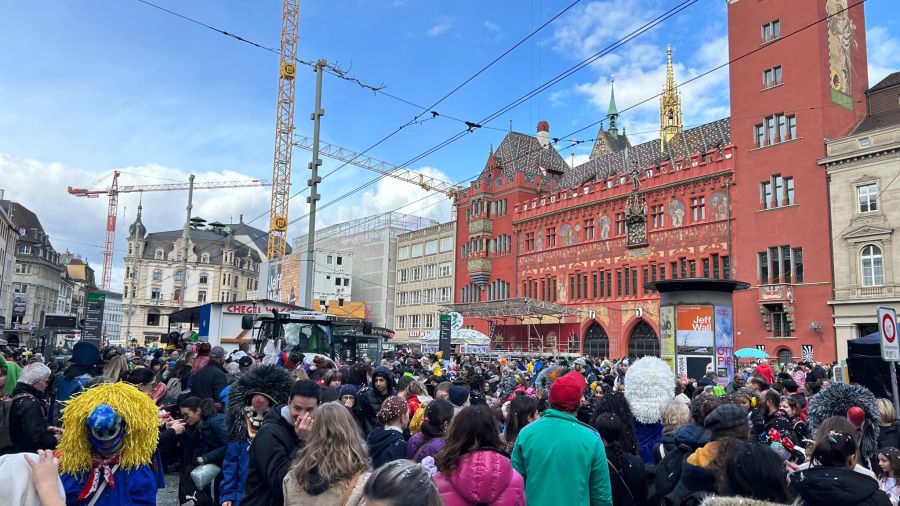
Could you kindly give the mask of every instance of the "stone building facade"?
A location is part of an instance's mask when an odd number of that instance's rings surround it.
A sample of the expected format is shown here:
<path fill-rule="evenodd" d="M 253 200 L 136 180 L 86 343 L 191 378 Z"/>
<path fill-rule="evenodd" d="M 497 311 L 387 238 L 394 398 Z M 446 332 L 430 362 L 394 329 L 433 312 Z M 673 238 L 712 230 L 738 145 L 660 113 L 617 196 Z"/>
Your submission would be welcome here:
<path fill-rule="evenodd" d="M 394 323 L 395 337 L 399 341 L 418 339 L 427 332 L 439 329 L 439 305 L 452 302 L 453 296 L 455 261 L 455 238 L 456 226 L 453 221 L 402 234 L 398 238 L 394 255 L 397 260 L 395 295 Z"/>
<path fill-rule="evenodd" d="M 866 91 L 867 115 L 848 136 L 826 141 L 828 155 L 819 161 L 828 174 L 834 269 L 834 296 L 830 302 L 834 311 L 834 325 L 837 336 L 838 360 L 847 357 L 847 341 L 878 331 L 876 311 L 879 306 L 900 308 L 900 244 L 894 245 L 895 233 L 900 227 L 900 169 L 900 72 L 896 72 Z"/>

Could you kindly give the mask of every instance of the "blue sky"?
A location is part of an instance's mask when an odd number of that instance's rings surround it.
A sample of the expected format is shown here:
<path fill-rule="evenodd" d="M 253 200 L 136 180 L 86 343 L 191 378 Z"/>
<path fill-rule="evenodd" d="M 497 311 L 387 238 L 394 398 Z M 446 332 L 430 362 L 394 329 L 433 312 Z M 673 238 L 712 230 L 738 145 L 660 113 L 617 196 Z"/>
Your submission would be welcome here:
<path fill-rule="evenodd" d="M 88 186 L 116 169 L 128 171 L 121 184 L 148 184 L 165 179 L 183 180 L 193 171 L 200 181 L 271 177 L 278 59 L 275 55 L 213 32 L 133 0 L 98 0 L 87 2 L 8 2 L 0 19 L 0 68 L 0 188 L 37 211 L 58 249 L 78 251 L 99 265 L 105 203 L 66 196 L 65 185 Z M 300 55 L 305 60 L 325 59 L 341 64 L 351 75 L 411 102 L 427 106 L 572 1 L 356 1 L 306 1 L 301 4 Z M 531 134 L 538 119 L 549 120 L 552 136 L 563 136 L 603 117 L 607 106 L 610 76 L 614 74 L 620 110 L 660 91 L 667 44 L 672 44 L 679 82 L 727 60 L 726 5 L 723 0 L 700 0 L 680 14 L 506 114 L 477 131 L 410 167 L 456 182 L 479 173 L 491 144 L 498 145 L 508 127 Z M 476 122 L 677 3 L 658 0 L 584 1 L 435 109 L 442 114 Z M 323 98 L 322 139 L 359 152 L 416 115 L 419 109 L 326 75 Z M 158 4 L 269 47 L 279 46 L 281 2 L 191 1 L 157 0 Z M 900 27 L 892 0 L 869 0 L 866 4 L 871 83 L 900 66 Z M 320 226 L 401 206 L 425 196 L 417 187 L 385 181 L 320 213 Z M 465 127 L 444 117 L 409 126 L 369 154 L 399 165 Z M 260 216 L 269 207 L 266 189 L 197 192 L 195 213 L 211 221 Z M 726 68 L 682 89 L 686 125 L 695 125 L 729 115 Z M 185 199 L 182 193 L 145 194 L 145 222 L 151 230 L 179 228 Z M 315 75 L 302 66 L 297 84 L 296 131 L 310 136 Z M 658 122 L 656 100 L 619 118 L 634 141 L 654 138 Z M 324 203 L 374 176 L 348 166 L 325 180 L 321 190 Z M 450 207 L 438 196 L 401 210 L 448 220 Z M 309 152 L 294 151 L 294 189 L 306 182 Z M 126 195 L 120 207 L 120 224 L 132 221 L 138 195 Z M 303 198 L 292 200 L 291 217 L 299 217 L 307 210 Z M 590 147 L 564 151 L 583 159 Z M 291 237 L 305 231 L 305 220 L 292 228 Z M 325 159 L 325 173 L 339 165 Z M 575 137 L 593 138 L 593 128 Z M 124 249 L 122 232 L 116 246 Z M 264 229 L 265 217 L 254 223 Z"/>

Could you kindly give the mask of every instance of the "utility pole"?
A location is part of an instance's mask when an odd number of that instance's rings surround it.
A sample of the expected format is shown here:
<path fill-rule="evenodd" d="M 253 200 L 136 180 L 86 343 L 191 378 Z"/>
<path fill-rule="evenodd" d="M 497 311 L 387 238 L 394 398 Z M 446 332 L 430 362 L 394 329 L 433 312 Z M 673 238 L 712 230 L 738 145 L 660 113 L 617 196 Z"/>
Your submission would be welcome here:
<path fill-rule="evenodd" d="M 135 234 L 135 240 L 132 245 L 131 272 L 129 278 L 129 282 L 126 288 L 126 296 L 128 296 L 128 302 L 126 330 L 126 343 L 129 343 L 131 338 L 131 331 L 132 317 L 134 309 L 134 298 L 136 294 L 136 284 L 138 264 L 138 259 L 142 253 Z M 136 223 L 141 223 L 142 205 L 139 203 Z"/>
<path fill-rule="evenodd" d="M 318 175 L 318 167 L 323 163 L 319 157 L 320 131 L 321 118 L 325 112 L 321 105 L 323 69 L 327 66 L 326 60 L 320 59 L 315 63 L 316 82 L 315 109 L 310 118 L 314 121 L 313 134 L 312 159 L 308 166 L 311 171 L 311 177 L 308 182 L 310 193 L 307 199 L 309 206 L 309 218 L 306 271 L 305 276 L 306 281 L 305 290 L 305 306 L 313 309 L 313 290 L 315 266 L 315 235 L 316 203 L 321 197 L 317 192 L 317 186 L 321 179 Z"/>
<path fill-rule="evenodd" d="M 192 173 L 189 178 L 189 184 L 187 210 L 187 214 L 182 238 L 183 242 L 182 247 L 182 276 L 180 290 L 179 305 L 179 309 L 183 309 L 184 305 L 187 273 L 188 245 L 190 236 L 190 232 L 192 208 L 192 196 L 195 176 Z"/>

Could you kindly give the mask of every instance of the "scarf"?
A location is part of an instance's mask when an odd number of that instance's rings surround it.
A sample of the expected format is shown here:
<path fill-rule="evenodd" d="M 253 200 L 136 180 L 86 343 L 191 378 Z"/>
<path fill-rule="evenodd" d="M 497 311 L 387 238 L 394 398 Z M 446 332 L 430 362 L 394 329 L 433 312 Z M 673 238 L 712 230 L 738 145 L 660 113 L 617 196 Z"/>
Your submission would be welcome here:
<path fill-rule="evenodd" d="M 105 480 L 108 484 L 110 489 L 113 489 L 115 485 L 114 480 L 114 472 L 113 468 L 119 465 L 119 454 L 117 453 L 110 457 L 106 458 L 97 455 L 93 455 L 92 462 L 92 468 L 84 486 L 77 497 L 79 501 L 87 499 L 91 494 L 97 491 L 101 483 Z"/>

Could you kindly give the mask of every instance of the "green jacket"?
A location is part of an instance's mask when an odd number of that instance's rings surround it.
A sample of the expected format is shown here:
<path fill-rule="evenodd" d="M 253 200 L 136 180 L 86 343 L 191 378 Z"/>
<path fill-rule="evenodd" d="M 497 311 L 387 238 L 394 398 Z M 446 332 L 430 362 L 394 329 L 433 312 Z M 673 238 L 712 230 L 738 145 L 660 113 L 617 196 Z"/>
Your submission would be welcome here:
<path fill-rule="evenodd" d="M 591 427 L 579 421 L 572 415 L 549 408 L 542 415 L 540 419 L 526 426 L 518 435 L 512 454 L 512 464 L 525 480 L 527 505 L 532 506 L 556 505 L 579 506 L 612 506 L 612 494 L 606 453 L 599 434 Z"/>

